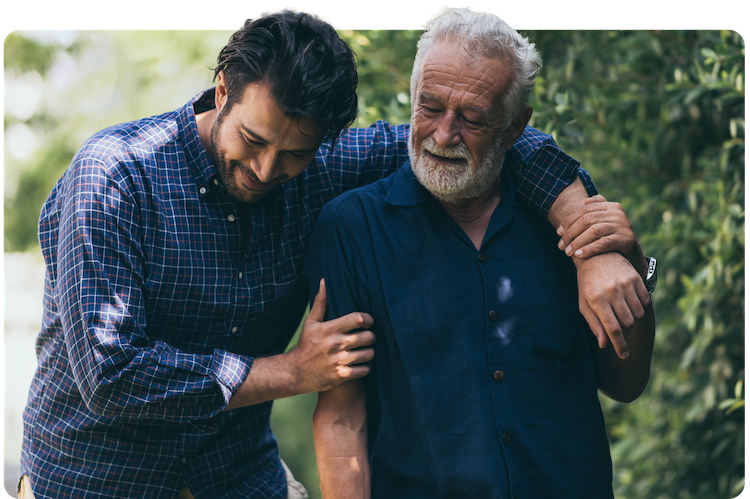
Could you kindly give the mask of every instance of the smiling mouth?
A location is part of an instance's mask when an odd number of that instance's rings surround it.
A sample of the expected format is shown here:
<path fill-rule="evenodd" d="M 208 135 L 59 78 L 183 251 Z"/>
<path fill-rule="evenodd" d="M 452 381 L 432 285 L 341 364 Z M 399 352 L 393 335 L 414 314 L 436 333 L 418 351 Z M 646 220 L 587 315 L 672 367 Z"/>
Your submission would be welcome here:
<path fill-rule="evenodd" d="M 236 166 L 242 177 L 242 182 L 248 190 L 255 191 L 264 191 L 285 181 L 287 176 L 284 174 L 268 182 L 261 182 L 252 170 L 248 171 L 243 167 L 238 164 Z"/>
<path fill-rule="evenodd" d="M 438 155 L 433 153 L 428 150 L 424 150 L 424 153 L 428 155 L 428 157 L 434 160 L 434 161 L 446 163 L 454 165 L 462 165 L 467 164 L 467 159 L 462 157 L 455 158 L 443 156 Z"/>

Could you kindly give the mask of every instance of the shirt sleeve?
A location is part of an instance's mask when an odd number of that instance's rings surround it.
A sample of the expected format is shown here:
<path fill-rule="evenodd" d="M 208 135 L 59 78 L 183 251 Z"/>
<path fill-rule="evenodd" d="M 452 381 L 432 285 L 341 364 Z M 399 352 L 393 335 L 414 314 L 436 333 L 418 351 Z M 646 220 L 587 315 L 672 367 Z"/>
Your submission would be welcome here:
<path fill-rule="evenodd" d="M 580 167 L 580 163 L 563 152 L 551 136 L 531 127 L 526 127 L 525 131 L 506 155 L 505 166 L 510 172 L 516 186 L 520 202 L 546 220 L 550 208 L 559 194 L 579 176 L 589 196 L 595 195 L 597 190 L 587 171 Z M 394 126 L 379 120 L 369 128 L 351 129 L 345 132 L 335 148 L 325 150 L 324 161 L 331 175 L 335 191 L 333 195 L 338 195 L 352 188 L 368 184 L 388 175 L 400 167 L 408 158 L 407 146 L 409 131 L 409 125 Z"/>
<path fill-rule="evenodd" d="M 368 240 L 366 223 L 346 223 L 351 216 L 351 212 L 341 209 L 341 197 L 324 208 L 313 232 L 308 246 L 304 271 L 310 286 L 310 303 L 316 298 L 321 278 L 325 278 L 328 306 L 326 314 L 326 321 L 357 311 L 370 311 L 369 293 L 366 283 L 366 271 L 358 262 L 363 258 L 368 258 L 369 253 L 359 242 Z"/>
<path fill-rule="evenodd" d="M 57 280 L 55 292 L 62 329 L 73 375 L 88 409 L 99 415 L 184 421 L 211 417 L 226 408 L 230 397 L 246 377 L 252 364 L 252 359 L 220 350 L 205 354 L 186 353 L 164 342 L 150 339 L 147 320 L 148 308 L 143 289 L 149 270 L 141 243 L 143 236 L 138 207 L 127 175 L 79 154 L 68 171 L 58 194 L 60 212 L 57 246 Z"/>
<path fill-rule="evenodd" d="M 580 167 L 580 163 L 560 150 L 552 137 L 529 126 L 507 154 L 505 167 L 507 167 L 514 181 L 520 202 L 538 214 L 541 218 L 546 219 L 550 208 L 559 194 L 579 176 L 589 196 L 597 195 L 597 190 L 588 172 Z"/>

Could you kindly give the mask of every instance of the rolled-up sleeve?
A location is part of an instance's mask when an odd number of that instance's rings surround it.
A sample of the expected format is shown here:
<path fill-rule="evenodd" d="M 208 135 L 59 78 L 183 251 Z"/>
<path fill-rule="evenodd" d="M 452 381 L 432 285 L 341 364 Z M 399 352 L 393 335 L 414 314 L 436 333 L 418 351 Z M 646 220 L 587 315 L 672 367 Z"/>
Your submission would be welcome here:
<path fill-rule="evenodd" d="M 526 130 L 506 156 L 506 165 L 509 169 L 515 183 L 518 194 L 522 203 L 533 210 L 545 220 L 552 205 L 562 191 L 579 177 L 589 196 L 597 195 L 597 190 L 588 172 L 581 167 L 579 162 L 562 151 L 551 136 L 531 127 L 526 127 Z"/>
<path fill-rule="evenodd" d="M 57 250 L 57 276 L 56 291 L 61 323 L 74 377 L 87 408 L 99 415 L 184 421 L 211 417 L 226 408 L 232 394 L 247 376 L 252 364 L 252 358 L 219 350 L 206 354 L 186 353 L 165 342 L 152 340 L 148 330 L 147 309 L 144 285 L 150 270 L 141 243 L 143 239 L 139 210 L 125 175 L 119 177 L 93 159 L 78 158 L 67 173 L 68 179 L 59 193 L 61 204 Z"/>

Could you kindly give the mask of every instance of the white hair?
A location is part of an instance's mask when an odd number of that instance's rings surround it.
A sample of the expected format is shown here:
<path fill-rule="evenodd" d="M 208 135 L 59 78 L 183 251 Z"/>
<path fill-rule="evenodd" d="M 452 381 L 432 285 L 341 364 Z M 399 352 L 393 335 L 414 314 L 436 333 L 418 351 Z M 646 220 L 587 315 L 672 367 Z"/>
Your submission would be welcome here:
<path fill-rule="evenodd" d="M 492 59 L 510 60 L 513 67 L 513 79 L 502 101 L 505 111 L 503 119 L 503 130 L 511 125 L 519 116 L 527 104 L 535 79 L 541 68 L 541 59 L 536 50 L 535 45 L 493 14 L 471 12 L 467 9 L 448 9 L 427 24 L 418 44 L 410 84 L 412 107 L 416 101 L 416 93 L 424 56 L 431 46 L 436 42 L 456 43 L 470 54 L 476 54 Z"/>

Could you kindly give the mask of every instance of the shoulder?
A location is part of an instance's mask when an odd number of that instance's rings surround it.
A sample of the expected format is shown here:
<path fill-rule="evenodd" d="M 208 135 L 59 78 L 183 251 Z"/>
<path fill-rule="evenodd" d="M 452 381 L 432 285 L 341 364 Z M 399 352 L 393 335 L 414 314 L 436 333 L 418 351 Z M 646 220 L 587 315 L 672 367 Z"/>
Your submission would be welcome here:
<path fill-rule="evenodd" d="M 123 123 L 106 128 L 98 132 L 86 140 L 76 155 L 76 160 L 92 160 L 105 164 L 126 161 L 130 158 L 142 157 L 153 154 L 174 143 L 179 139 L 179 128 L 175 111 L 168 113 L 135 121 Z"/>
<path fill-rule="evenodd" d="M 348 191 L 336 197 L 325 205 L 316 223 L 314 231 L 317 236 L 346 245 L 350 244 L 359 246 L 364 241 L 371 240 L 372 232 L 377 230 L 378 224 L 387 219 L 386 211 L 388 206 L 385 200 L 395 174 L 365 186 Z"/>
<path fill-rule="evenodd" d="M 65 175 L 69 181 L 81 181 L 85 183 L 97 183 L 113 181 L 117 183 L 142 183 L 135 179 L 148 176 L 154 170 L 153 166 L 157 165 L 165 159 L 178 157 L 180 133 L 175 111 L 165 114 L 119 124 L 103 129 L 87 139 L 75 155 Z"/>
<path fill-rule="evenodd" d="M 334 216 L 355 222 L 363 220 L 367 214 L 375 214 L 381 210 L 385 203 L 385 199 L 393 183 L 394 178 L 398 173 L 394 173 L 387 177 L 376 181 L 370 184 L 347 191 L 332 200 L 326 204 L 321 215 Z"/>
<path fill-rule="evenodd" d="M 557 149 L 557 145 L 552 136 L 532 127 L 527 126 L 522 134 L 514 144 L 512 150 L 520 154 L 525 160 L 532 156 L 541 149 L 547 148 L 549 147 Z"/>

